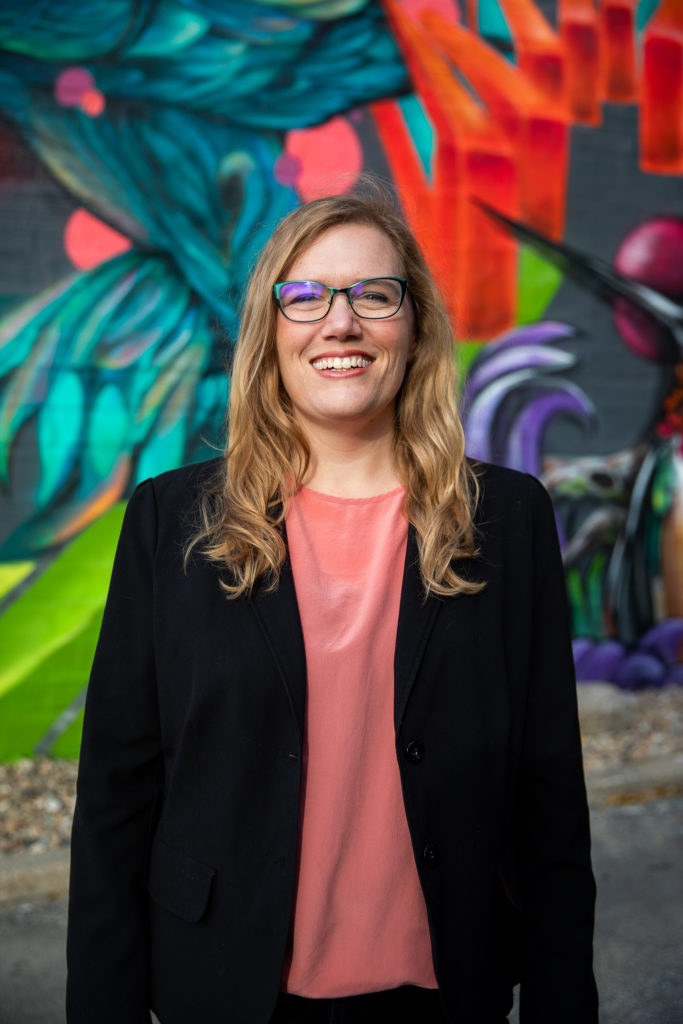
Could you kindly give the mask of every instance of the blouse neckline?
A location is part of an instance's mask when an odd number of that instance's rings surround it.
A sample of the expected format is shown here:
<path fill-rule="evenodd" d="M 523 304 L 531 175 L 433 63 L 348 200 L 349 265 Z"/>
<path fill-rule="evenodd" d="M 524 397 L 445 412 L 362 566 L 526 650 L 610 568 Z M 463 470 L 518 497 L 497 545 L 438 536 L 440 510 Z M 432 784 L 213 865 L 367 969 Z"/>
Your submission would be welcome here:
<path fill-rule="evenodd" d="M 405 493 L 405 488 L 401 485 L 391 490 L 377 495 L 362 497 L 345 497 L 333 495 L 318 491 L 305 485 L 300 485 L 296 493 L 302 493 L 307 496 L 311 496 L 315 499 L 319 499 L 326 502 L 344 504 L 368 504 L 382 502 L 396 497 Z"/>

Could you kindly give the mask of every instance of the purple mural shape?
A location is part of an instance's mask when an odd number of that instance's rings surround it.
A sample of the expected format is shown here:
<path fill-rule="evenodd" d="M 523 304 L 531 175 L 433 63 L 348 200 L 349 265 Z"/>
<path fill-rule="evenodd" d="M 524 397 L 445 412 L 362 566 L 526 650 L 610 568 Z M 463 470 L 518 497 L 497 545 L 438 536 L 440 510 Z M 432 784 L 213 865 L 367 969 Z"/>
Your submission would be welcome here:
<path fill-rule="evenodd" d="M 628 649 L 624 644 L 612 639 L 597 643 L 583 636 L 574 640 L 573 647 L 578 682 L 590 682 L 595 681 L 610 682 L 624 689 L 634 690 L 665 685 L 680 685 L 683 681 L 683 666 L 679 663 L 681 648 L 683 644 L 683 619 L 668 619 L 659 623 L 647 632 L 633 649 Z"/>
<path fill-rule="evenodd" d="M 566 378 L 550 375 L 565 371 L 575 364 L 575 357 L 564 351 L 543 346 L 572 336 L 574 330 L 568 325 L 550 321 L 516 328 L 484 348 L 473 361 L 461 403 L 468 453 L 471 457 L 501 464 L 540 476 L 543 437 L 550 422 L 558 415 L 568 415 L 589 423 L 595 416 L 594 407 L 583 391 Z"/>

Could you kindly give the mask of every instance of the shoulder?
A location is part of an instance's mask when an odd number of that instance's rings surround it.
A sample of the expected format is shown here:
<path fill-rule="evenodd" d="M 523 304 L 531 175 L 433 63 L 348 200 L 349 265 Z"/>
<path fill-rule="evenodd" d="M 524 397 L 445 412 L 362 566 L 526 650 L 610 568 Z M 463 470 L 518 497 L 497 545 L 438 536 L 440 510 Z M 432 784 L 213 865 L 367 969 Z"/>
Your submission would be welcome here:
<path fill-rule="evenodd" d="M 141 483 L 138 489 L 148 487 L 153 490 L 156 501 L 160 508 L 173 508 L 179 511 L 193 507 L 197 499 L 205 492 L 210 490 L 221 480 L 226 462 L 222 456 L 201 462 L 188 465 L 162 473 Z"/>
<path fill-rule="evenodd" d="M 180 530 L 184 535 L 192 532 L 199 500 L 203 494 L 209 492 L 220 481 L 225 465 L 223 457 L 219 457 L 202 462 L 180 467 L 146 479 L 137 485 L 129 500 L 124 521 L 124 527 L 139 532 L 141 528 L 158 539 L 159 535 L 174 536 Z"/>
<path fill-rule="evenodd" d="M 499 513 L 510 513 L 518 509 L 527 514 L 536 507 L 551 505 L 549 496 L 540 481 L 530 474 L 480 461 L 469 459 L 469 464 L 477 480 L 479 489 L 478 518 L 482 518 Z"/>
<path fill-rule="evenodd" d="M 551 554 L 553 558 L 560 556 L 554 509 L 550 496 L 540 481 L 532 475 L 486 463 L 469 460 L 477 480 L 479 492 L 474 520 L 480 548 L 494 560 L 529 567 L 541 555 Z"/>

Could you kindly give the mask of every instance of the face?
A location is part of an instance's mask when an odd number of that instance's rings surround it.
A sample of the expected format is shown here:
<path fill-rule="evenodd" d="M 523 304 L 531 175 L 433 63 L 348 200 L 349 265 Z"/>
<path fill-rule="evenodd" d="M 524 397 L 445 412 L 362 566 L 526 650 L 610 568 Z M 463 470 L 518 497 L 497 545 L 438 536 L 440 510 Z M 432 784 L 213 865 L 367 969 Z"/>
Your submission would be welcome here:
<path fill-rule="evenodd" d="M 414 346 L 414 323 L 411 304 L 407 295 L 398 313 L 388 319 L 375 320 L 360 318 L 351 308 L 345 294 L 336 294 L 326 318 L 312 323 L 292 322 L 277 310 L 276 345 L 281 379 L 302 429 L 309 434 L 319 428 L 345 430 L 371 427 L 372 433 L 393 432 L 394 406 Z M 336 288 L 347 287 L 363 279 L 386 276 L 403 277 L 405 273 L 400 259 L 388 237 L 373 226 L 349 224 L 331 228 L 312 243 L 286 271 L 282 280 L 313 280 Z M 338 369 L 330 367 L 330 360 L 338 358 L 347 362 Z"/>

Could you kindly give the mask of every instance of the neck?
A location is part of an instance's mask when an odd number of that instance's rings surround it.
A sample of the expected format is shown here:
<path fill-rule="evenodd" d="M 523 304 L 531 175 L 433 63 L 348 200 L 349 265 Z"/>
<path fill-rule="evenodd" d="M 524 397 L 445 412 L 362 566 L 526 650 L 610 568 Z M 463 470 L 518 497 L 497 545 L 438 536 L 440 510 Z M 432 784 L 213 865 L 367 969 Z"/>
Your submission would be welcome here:
<path fill-rule="evenodd" d="M 306 431 L 311 453 L 309 470 L 304 482 L 306 486 L 323 493 L 341 497 L 371 497 L 393 490 L 401 484 L 396 472 L 392 447 L 392 435 L 385 432 L 377 436 L 332 433 L 317 430 L 313 433 Z"/>

